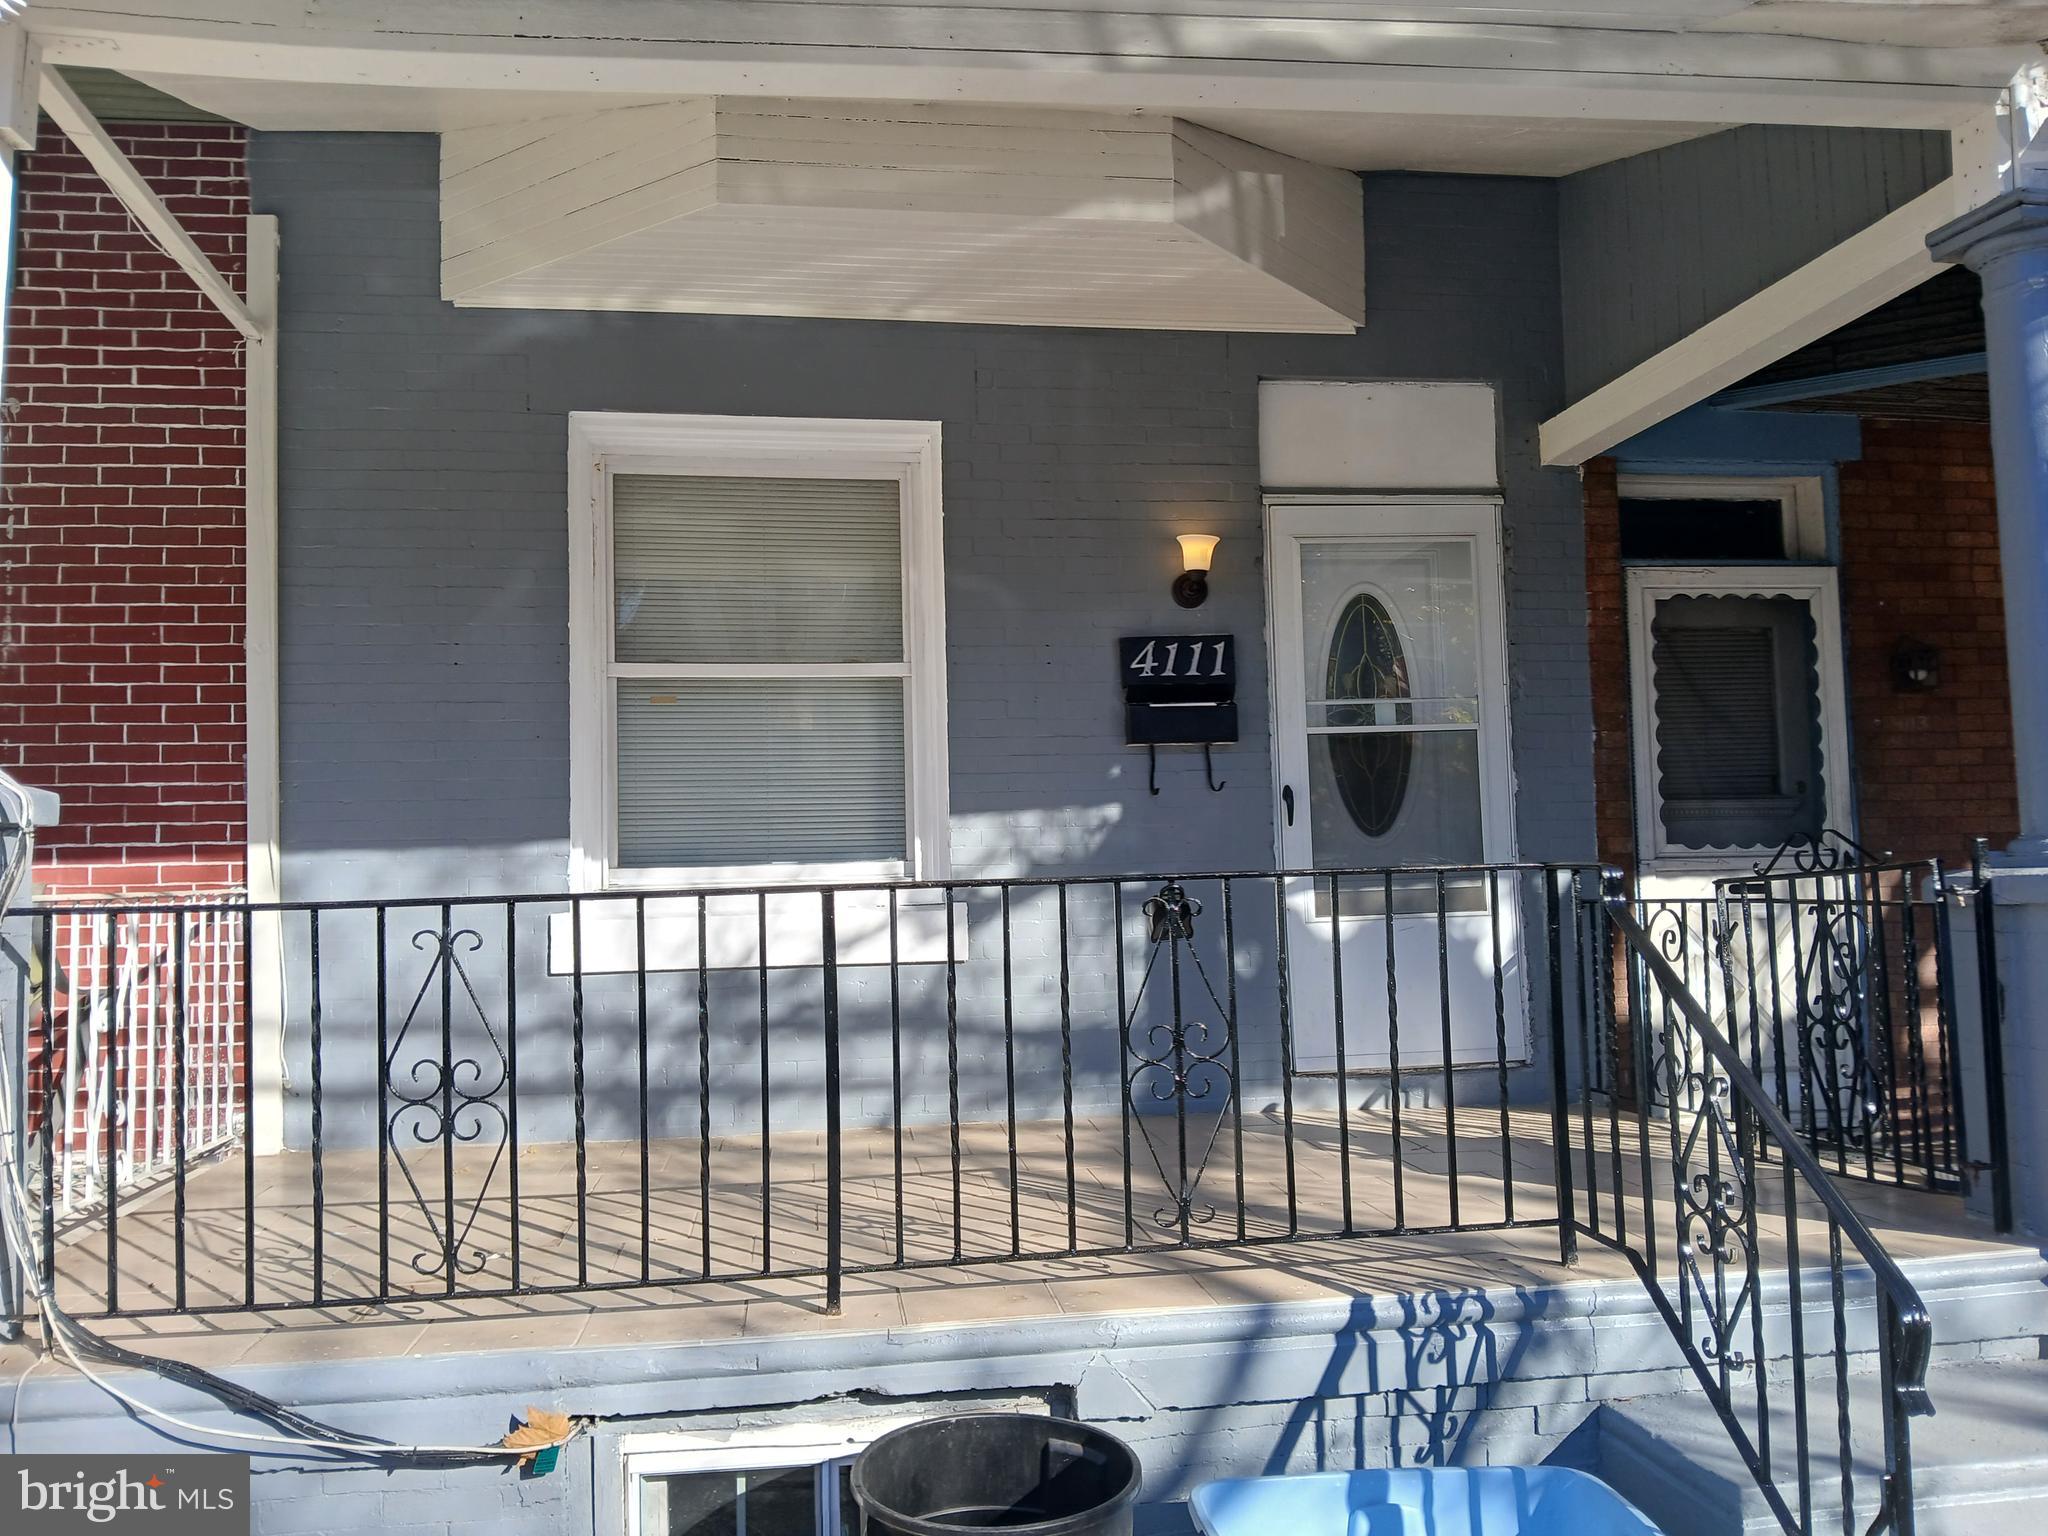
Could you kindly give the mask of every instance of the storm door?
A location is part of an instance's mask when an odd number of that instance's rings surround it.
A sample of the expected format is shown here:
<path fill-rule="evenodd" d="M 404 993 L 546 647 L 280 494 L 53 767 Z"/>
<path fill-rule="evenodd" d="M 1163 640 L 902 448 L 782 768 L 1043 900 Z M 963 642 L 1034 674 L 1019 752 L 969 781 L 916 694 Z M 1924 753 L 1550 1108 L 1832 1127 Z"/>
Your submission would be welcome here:
<path fill-rule="evenodd" d="M 1300 1071 L 1383 1071 L 1392 1063 L 1394 1020 L 1402 1069 L 1452 1064 L 1494 1062 L 1503 1037 L 1510 1060 L 1527 1056 L 1516 878 L 1480 868 L 1512 856 L 1497 503 L 1313 499 L 1271 503 L 1268 508 L 1278 845 L 1287 880 L 1295 1055 Z"/>

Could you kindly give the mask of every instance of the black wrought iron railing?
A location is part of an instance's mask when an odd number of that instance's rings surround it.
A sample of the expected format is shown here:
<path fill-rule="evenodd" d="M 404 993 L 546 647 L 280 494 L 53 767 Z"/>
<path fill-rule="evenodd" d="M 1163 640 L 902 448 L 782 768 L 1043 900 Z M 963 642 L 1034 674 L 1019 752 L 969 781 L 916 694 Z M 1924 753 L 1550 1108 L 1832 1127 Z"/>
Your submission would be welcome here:
<path fill-rule="evenodd" d="M 55 1048 L 90 982 L 58 962 L 68 924 L 121 933 L 120 911 L 54 906 L 10 914 L 0 964 L 15 967 L 4 1023 L 31 1170 L 33 1256 L 56 1304 L 81 1317 L 260 1311 L 768 1281 L 837 1308 L 848 1276 L 1153 1252 L 1546 1227 L 1568 1264 L 1586 1237 L 1627 1255 L 1785 1530 L 1912 1528 L 1910 1414 L 1924 1405 L 1928 1316 L 1763 1069 L 1759 1032 L 1733 1040 L 1606 870 L 1506 863 L 1487 866 L 1016 879 L 896 885 L 162 907 L 111 963 L 168 1018 L 163 1035 L 110 1027 L 96 1061 L 104 1092 L 76 1101 Z M 225 976 L 211 975 L 242 1132 L 223 1146 L 191 1141 L 194 934 L 233 933 Z M 66 1219 L 57 1179 L 85 1118 L 155 1098 L 156 1175 L 138 1184 L 107 1162 L 105 1204 Z M 281 1005 L 253 984 L 258 949 L 273 937 L 283 955 Z M 134 1128 L 111 1119 L 91 1145 L 115 1160 Z M 284 1084 L 268 1103 L 248 1085 L 268 1067 Z"/>
<path fill-rule="evenodd" d="M 1601 984 L 1584 991 L 1591 1009 L 1625 1006 L 1636 1027 L 1621 1032 L 1586 1019 L 1569 1045 L 1571 1074 L 1597 1084 L 1585 1051 L 1609 1051 L 1605 1080 L 1657 1085 L 1628 1104 L 1595 1088 L 1570 1128 L 1587 1235 L 1624 1253 L 1642 1278 L 1777 1522 L 1795 1536 L 1839 1529 L 1847 1536 L 1914 1529 L 1911 1416 L 1930 1410 L 1924 1383 L 1933 1335 L 1927 1311 L 1912 1284 L 1852 1205 L 1744 1046 L 1729 1038 L 1616 881 L 1586 903 L 1586 965 L 1603 982 L 1619 969 L 1626 978 L 1625 1000 Z"/>
<path fill-rule="evenodd" d="M 1484 866 L 1021 879 L 845 887 L 149 907 L 148 944 L 116 946 L 84 977 L 61 964 L 71 932 L 128 933 L 119 909 L 52 906 L 12 917 L 13 953 L 36 969 L 25 1096 L 40 1180 L 40 1257 L 64 1305 L 83 1317 L 252 1310 L 756 1280 L 815 1281 L 836 1306 L 845 1277 L 879 1271 L 1371 1236 L 1554 1227 L 1567 1257 L 1578 1239 L 1556 1124 L 1570 1098 L 1553 1045 L 1576 971 L 1571 896 L 1594 872 L 1535 863 Z M 89 1102 L 67 1089 L 64 1023 L 118 972 L 164 1028 L 107 1030 Z M 224 1147 L 188 1139 L 197 1073 L 226 1065 L 249 1129 Z M 67 1220 L 61 1173 L 89 1144 L 121 1198 Z M 136 1126 L 84 1122 L 153 1103 L 151 1181 L 121 1178 Z M 194 976 L 200 965 L 230 1044 L 195 1065 Z M 282 1008 L 267 1020 L 250 978 L 270 925 L 283 951 Z M 274 1061 L 285 1085 L 269 1109 L 246 1085 Z M 224 960 L 195 941 L 224 931 L 237 940 Z"/>
<path fill-rule="evenodd" d="M 1980 958 L 1974 933 L 1958 941 L 1953 918 L 1970 909 L 1980 882 L 1960 881 L 1938 860 L 1893 861 L 1830 831 L 1820 841 L 1791 844 L 1748 875 L 1716 880 L 1711 895 L 1638 894 L 1632 912 L 1651 944 L 1770 1091 L 1775 1104 L 1834 1175 L 1952 1192 L 1991 1168 L 1971 1165 L 1965 1134 L 1964 1054 L 1958 1038 L 1967 999 L 1972 1040 L 1996 1050 L 1997 1010 L 1974 1008 Z M 1597 1086 L 1633 1096 L 1630 1054 L 1624 1049 L 1611 1084 L 1606 1061 L 1594 1066 Z M 1658 1031 L 1652 1026 L 1644 1093 L 1663 1106 Z M 1612 1020 L 1625 1037 L 1631 1029 L 1624 997 Z"/>
<path fill-rule="evenodd" d="M 1752 1072 L 1771 1088 L 1776 1103 L 1836 1175 L 1954 1189 L 1965 1173 L 1957 1040 L 1958 965 L 1974 964 L 1975 955 L 1958 955 L 1952 931 L 1952 882 L 1940 860 L 1894 861 L 1831 831 L 1815 842 L 1790 845 L 1752 876 L 1718 884 L 1715 913 L 1725 1034 L 1745 1048 Z"/>

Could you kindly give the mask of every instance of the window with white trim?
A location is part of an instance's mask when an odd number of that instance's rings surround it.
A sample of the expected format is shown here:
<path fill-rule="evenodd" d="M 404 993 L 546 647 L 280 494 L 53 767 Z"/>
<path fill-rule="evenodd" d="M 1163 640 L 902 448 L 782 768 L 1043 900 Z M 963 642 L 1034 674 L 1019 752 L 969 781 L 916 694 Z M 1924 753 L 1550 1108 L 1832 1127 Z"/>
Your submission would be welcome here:
<path fill-rule="evenodd" d="M 624 1536 L 858 1536 L 859 1519 L 849 1480 L 853 1461 L 862 1450 L 892 1430 L 934 1417 L 967 1411 L 1044 1414 L 1051 1409 L 1041 1397 L 1021 1396 L 908 1404 L 898 1411 L 869 1412 L 821 1421 L 792 1417 L 771 1423 L 726 1430 L 657 1431 L 626 1436 L 620 1443 L 625 1499 Z"/>
<path fill-rule="evenodd" d="M 577 413 L 571 416 L 572 562 L 572 841 L 579 889 L 942 877 L 947 838 L 943 593 L 938 424 Z"/>

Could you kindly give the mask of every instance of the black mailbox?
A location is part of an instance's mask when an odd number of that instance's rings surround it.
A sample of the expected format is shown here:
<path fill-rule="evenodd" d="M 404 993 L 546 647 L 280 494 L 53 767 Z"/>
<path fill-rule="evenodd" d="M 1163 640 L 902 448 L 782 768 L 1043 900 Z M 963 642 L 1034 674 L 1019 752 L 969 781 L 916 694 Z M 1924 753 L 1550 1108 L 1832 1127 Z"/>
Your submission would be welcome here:
<path fill-rule="evenodd" d="M 1235 642 L 1231 635 L 1126 636 L 1119 641 L 1120 669 L 1125 700 L 1126 740 L 1129 745 L 1211 745 L 1235 743 L 1238 739 Z"/>

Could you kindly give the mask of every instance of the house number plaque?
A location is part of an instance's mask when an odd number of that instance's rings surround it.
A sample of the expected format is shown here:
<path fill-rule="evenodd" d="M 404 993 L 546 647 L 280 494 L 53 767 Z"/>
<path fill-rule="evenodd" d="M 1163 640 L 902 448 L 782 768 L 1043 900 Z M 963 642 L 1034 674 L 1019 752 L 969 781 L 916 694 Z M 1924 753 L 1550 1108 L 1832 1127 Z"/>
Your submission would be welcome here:
<path fill-rule="evenodd" d="M 1234 635 L 1139 635 L 1119 639 L 1119 659 L 1126 714 L 1126 740 L 1129 745 L 1205 745 L 1233 743 L 1239 738 L 1235 692 L 1237 669 Z"/>

